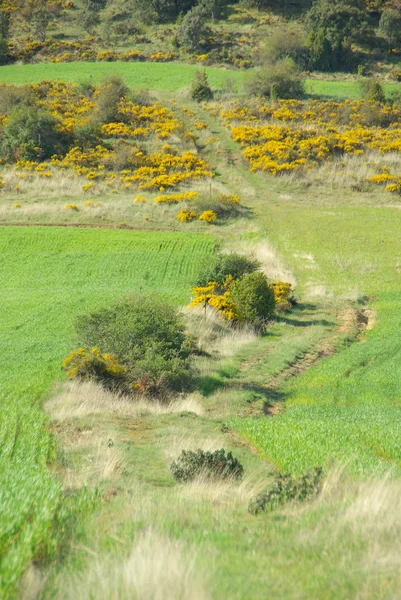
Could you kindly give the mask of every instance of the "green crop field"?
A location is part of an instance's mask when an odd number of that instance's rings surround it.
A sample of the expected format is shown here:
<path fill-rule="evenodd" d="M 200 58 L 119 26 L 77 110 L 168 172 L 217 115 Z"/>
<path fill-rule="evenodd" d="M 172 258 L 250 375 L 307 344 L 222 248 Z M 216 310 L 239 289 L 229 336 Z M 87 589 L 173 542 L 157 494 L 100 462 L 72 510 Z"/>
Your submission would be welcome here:
<path fill-rule="evenodd" d="M 284 384 L 282 390 L 287 410 L 273 419 L 236 420 L 232 425 L 253 443 L 280 469 L 301 472 L 318 464 L 327 464 L 330 458 L 347 465 L 357 474 L 385 473 L 390 467 L 399 472 L 401 452 L 398 423 L 401 413 L 399 389 L 401 356 L 398 332 L 401 318 L 399 256 L 401 244 L 401 214 L 399 209 L 393 207 L 335 206 L 333 200 L 326 196 L 319 204 L 303 205 L 283 201 L 267 209 L 269 236 L 282 249 L 295 270 L 300 284 L 307 293 L 315 286 L 322 284 L 328 294 L 369 296 L 369 306 L 376 311 L 376 323 L 373 330 L 364 334 L 363 343 L 352 344 L 337 355 L 326 359 L 303 375 Z M 302 257 L 309 257 L 308 265 Z"/>
<path fill-rule="evenodd" d="M 8 0 L 0 10 L 0 411 L 0 600 L 257 600 L 269 597 L 287 600 L 393 600 L 401 595 L 401 487 L 401 195 L 401 40 L 394 35 L 401 21 L 389 3 L 302 0 L 298 2 L 236 3 L 170 3 L 156 16 L 157 3 L 112 1 L 52 3 Z M 173 301 L 186 336 L 176 322 L 164 336 L 170 316 L 159 304 L 154 321 L 137 308 L 111 327 L 98 314 L 87 327 L 87 337 L 79 338 L 74 325 L 76 318 L 139 293 Z M 238 480 L 214 465 L 180 481 L 175 463 L 183 451 L 212 452 L 223 449 L 244 467 Z M 234 280 L 218 271 L 211 259 L 220 251 L 222 266 L 233 251 L 259 261 L 250 280 L 264 286 L 243 299 Z M 97 359 L 82 364 L 66 376 L 62 360 L 83 344 Z M 195 288 L 200 265 L 209 266 L 207 292 Z M 277 290 L 283 282 L 292 283 L 288 303 L 279 304 Z M 260 300 L 269 296 L 272 308 L 260 329 Z M 276 305 L 261 273 L 274 285 Z M 35 91 L 13 87 L 43 82 Z M 82 84 L 79 89 L 46 81 Z M 179 311 L 193 299 L 197 309 Z M 312 476 L 316 467 L 323 477 L 318 483 Z"/>
<path fill-rule="evenodd" d="M 212 251 L 213 243 L 211 237 L 200 235 L 55 228 L 4 228 L 0 228 L 0 277 L 2 284 L 1 306 L 0 383 L 2 408 L 0 429 L 2 485 L 0 507 L 0 549 L 3 556 L 1 571 L 2 595 L 13 588 L 27 562 L 46 554 L 62 534 L 62 526 L 55 534 L 49 529 L 62 502 L 62 491 L 59 483 L 48 467 L 54 460 L 55 448 L 40 401 L 56 379 L 60 377 L 63 357 L 75 347 L 73 321 L 75 316 L 140 290 L 159 293 L 182 305 L 188 301 L 190 286 L 199 260 Z"/>

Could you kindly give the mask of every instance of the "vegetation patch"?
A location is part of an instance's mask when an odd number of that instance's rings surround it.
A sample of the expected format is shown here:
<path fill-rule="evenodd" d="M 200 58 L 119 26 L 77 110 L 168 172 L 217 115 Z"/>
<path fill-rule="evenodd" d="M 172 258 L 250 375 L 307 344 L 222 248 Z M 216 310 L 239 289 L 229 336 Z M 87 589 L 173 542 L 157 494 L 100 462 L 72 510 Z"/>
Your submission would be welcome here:
<path fill-rule="evenodd" d="M 231 452 L 226 453 L 224 449 L 220 449 L 213 452 L 199 450 L 196 452 L 183 450 L 178 458 L 171 466 L 171 471 L 176 481 L 180 483 L 184 483 L 190 481 L 199 476 L 210 478 L 226 479 L 230 478 L 240 480 L 243 475 L 243 467 L 238 459 L 234 458 Z"/>

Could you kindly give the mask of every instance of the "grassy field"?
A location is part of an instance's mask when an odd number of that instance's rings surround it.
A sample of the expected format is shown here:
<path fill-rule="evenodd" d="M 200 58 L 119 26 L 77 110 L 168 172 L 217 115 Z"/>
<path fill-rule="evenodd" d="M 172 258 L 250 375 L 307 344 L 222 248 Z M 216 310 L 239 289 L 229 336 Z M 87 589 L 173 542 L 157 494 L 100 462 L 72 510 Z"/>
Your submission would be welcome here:
<path fill-rule="evenodd" d="M 144 89 L 166 91 L 177 91 L 190 87 L 193 80 L 195 71 L 204 67 L 197 65 L 170 63 L 157 63 L 139 62 L 135 63 L 117 62 L 72 62 L 68 63 L 41 63 L 37 64 L 4 66 L 0 67 L 0 83 L 20 85 L 39 82 L 43 80 L 58 80 L 76 83 L 91 81 L 95 83 L 100 81 L 106 76 L 118 74 L 122 76 L 126 84 L 133 89 Z M 305 86 L 307 95 L 343 99 L 357 99 L 361 97 L 360 86 L 356 81 L 306 79 Z M 205 67 L 210 84 L 213 89 L 223 89 L 229 80 L 236 89 L 246 86 L 247 79 L 251 76 L 252 70 L 241 71 L 219 68 Z M 388 84 L 383 86 L 387 94 L 399 88 L 399 84 Z"/>
<path fill-rule="evenodd" d="M 2 555 L 2 598 L 13 588 L 27 562 L 47 555 L 63 534 L 62 527 L 52 533 L 51 525 L 63 502 L 61 485 L 47 466 L 54 463 L 55 448 L 41 404 L 41 399 L 61 373 L 62 358 L 75 347 L 73 319 L 77 315 L 139 290 L 161 293 L 181 305 L 188 300 L 189 288 L 199 260 L 210 252 L 213 246 L 212 239 L 203 235 L 144 233 L 122 231 L 34 228 L 3 228 L 0 235 L 2 296 L 1 301 L 0 383 L 3 410 L 0 423 L 2 487 L 0 509 L 1 519 L 0 546 Z"/>
<path fill-rule="evenodd" d="M 201 233 L 138 232 L 119 230 L 24 227 L 0 227 L 0 270 L 4 293 L 1 300 L 0 381 L 4 409 L 0 423 L 2 490 L 0 506 L 0 551 L 3 555 L 1 594 L 12 597 L 25 566 L 32 564 L 20 583 L 21 597 L 66 598 L 154 598 L 163 589 L 167 598 L 248 600 L 269 595 L 285 598 L 396 598 L 400 583 L 398 562 L 394 559 L 401 540 L 399 416 L 400 347 L 398 338 L 401 310 L 399 299 L 401 216 L 396 200 L 388 207 L 378 191 L 366 194 L 250 173 L 242 158 L 227 160 L 239 150 L 224 127 L 201 108 L 188 103 L 210 126 L 200 134 L 200 141 L 218 135 L 220 152 L 210 157 L 218 175 L 216 180 L 242 196 L 248 209 L 247 217 L 214 230 L 229 248 L 257 253 L 270 277 L 296 279 L 299 306 L 270 325 L 269 335 L 259 339 L 231 335 L 212 342 L 226 352 L 211 359 L 198 357 L 197 392 L 167 408 L 123 404 L 88 387 L 49 391 L 61 375 L 61 359 L 75 346 L 73 317 L 137 290 L 162 293 L 180 305 L 186 303 L 198 261 L 212 252 L 215 239 Z M 319 464 L 325 467 L 326 480 L 321 498 L 305 506 L 291 506 L 255 518 L 246 512 L 249 499 L 267 486 L 275 469 L 299 473 Z M 228 448 L 244 462 L 246 477 L 240 485 L 201 482 L 188 486 L 175 485 L 168 467 L 183 448 Z M 166 91 L 189 86 L 195 66 L 121 63 L 128 83 L 138 88 L 155 86 Z M 93 80 L 116 69 L 115 63 L 14 66 L 9 76 L 23 81 L 55 77 L 87 80 L 93 66 Z M 372 327 L 356 340 L 357 328 L 343 325 L 341 314 L 369 306 Z M 313 93 L 331 96 L 356 93 L 356 83 L 313 81 Z M 223 85 L 227 72 L 211 69 L 212 85 Z M 278 403 L 278 414 L 266 416 L 264 411 Z M 64 544 L 74 526 L 74 545 Z M 50 418 L 43 413 L 44 397 Z"/>
<path fill-rule="evenodd" d="M 189 65 L 173 63 L 155 63 L 139 62 L 135 63 L 117 62 L 110 63 L 92 62 L 70 62 L 72 63 L 17 65 L 0 67 L 0 82 L 5 83 L 25 84 L 39 82 L 43 80 L 60 80 L 74 83 L 91 81 L 95 83 L 101 81 L 104 77 L 117 74 L 121 75 L 127 85 L 134 89 L 164 90 L 179 90 L 190 86 L 193 80 L 195 71 L 201 67 L 194 65 Z M 227 80 L 231 79 L 234 85 L 241 85 L 247 72 L 206 67 L 206 72 L 211 85 L 216 89 L 223 88 Z"/>

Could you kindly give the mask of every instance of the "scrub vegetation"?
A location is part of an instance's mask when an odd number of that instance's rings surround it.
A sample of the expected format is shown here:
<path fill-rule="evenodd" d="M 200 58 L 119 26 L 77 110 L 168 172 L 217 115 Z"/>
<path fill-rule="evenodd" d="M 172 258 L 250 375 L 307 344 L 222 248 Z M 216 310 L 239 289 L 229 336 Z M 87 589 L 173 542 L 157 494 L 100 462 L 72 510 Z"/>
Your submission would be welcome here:
<path fill-rule="evenodd" d="M 253 0 L 230 4 L 216 0 L 78 0 L 74 1 L 6 0 L 0 7 L 0 357 L 0 598 L 241 600 L 263 598 L 397 598 L 400 587 L 400 355 L 401 133 L 399 4 L 353 0 L 305 0 L 296 3 Z"/>

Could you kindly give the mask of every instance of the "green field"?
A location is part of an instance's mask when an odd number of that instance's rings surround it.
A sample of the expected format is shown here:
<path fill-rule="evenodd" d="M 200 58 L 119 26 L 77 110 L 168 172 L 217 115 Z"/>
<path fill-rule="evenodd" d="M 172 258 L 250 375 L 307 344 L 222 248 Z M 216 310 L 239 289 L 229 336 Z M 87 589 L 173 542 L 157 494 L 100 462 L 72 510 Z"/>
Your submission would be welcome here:
<path fill-rule="evenodd" d="M 120 413 L 113 406 L 79 413 L 53 385 L 64 378 L 61 361 L 77 344 L 73 318 L 133 293 L 158 293 L 181 306 L 187 304 L 198 264 L 215 249 L 216 239 L 184 223 L 185 233 L 56 227 L 0 227 L 0 398 L 3 408 L 0 419 L 0 513 L 1 597 L 15 597 L 23 579 L 22 597 L 108 599 L 115 590 L 117 600 L 148 597 L 124 588 L 127 572 L 136 572 L 128 556 L 150 531 L 153 538 L 149 563 L 137 561 L 151 576 L 146 592 L 152 599 L 152 577 L 169 600 L 249 600 L 262 597 L 343 599 L 356 598 L 396 599 L 400 583 L 399 566 L 395 558 L 401 538 L 400 502 L 401 444 L 399 435 L 401 362 L 399 335 L 401 316 L 401 214 L 397 195 L 383 194 L 380 187 L 367 192 L 250 172 L 226 128 L 202 107 L 188 100 L 187 106 L 209 126 L 199 136 L 199 147 L 217 172 L 216 181 L 243 199 L 247 214 L 210 228 L 227 249 L 253 252 L 267 245 L 266 272 L 275 268 L 295 276 L 298 306 L 271 323 L 267 335 L 246 342 L 228 334 L 229 353 L 196 356 L 195 393 L 178 399 L 179 408 L 157 412 L 153 405 Z M 106 74 L 120 73 L 131 88 L 171 92 L 190 87 L 197 65 L 149 63 L 51 63 L 0 67 L 0 82 L 21 84 L 48 79 L 97 82 Z M 176 485 L 168 467 L 183 448 L 231 449 L 244 465 L 246 476 L 241 485 L 197 482 L 193 487 Z M 255 517 L 247 512 L 248 499 L 268 486 L 275 471 L 299 473 L 322 464 L 326 480 L 322 495 L 310 504 L 292 505 Z M 307 94 L 331 98 L 358 98 L 361 92 L 356 81 L 307 79 Z M 373 327 L 357 336 L 357 329 L 341 329 L 343 311 L 369 309 Z M 207 68 L 212 87 L 222 89 L 229 77 L 239 89 L 251 72 Z M 99 196 L 113 212 L 108 223 L 119 224 L 123 203 Z M 164 588 L 166 573 L 174 575 L 176 544 L 179 588 Z M 42 583 L 29 597 L 28 565 Z M 172 228 L 164 213 L 144 227 Z M 218 153 L 201 144 L 211 135 L 219 137 Z M 57 212 L 43 211 L 43 221 L 56 222 Z M 43 199 L 61 207 L 64 197 L 47 198 Z M 127 194 L 125 209 L 128 215 L 133 200 Z M 77 219 L 75 213 L 65 216 L 66 225 Z M 202 585 L 191 575 L 194 564 Z M 265 414 L 277 402 L 278 413 Z M 61 418 L 52 404 L 66 411 Z M 20 223 L 27 216 L 21 208 Z"/>
<path fill-rule="evenodd" d="M 139 62 L 135 63 L 117 62 L 72 62 L 68 63 L 43 63 L 24 65 L 0 66 L 0 83 L 21 85 L 39 82 L 43 80 L 57 80 L 76 83 L 92 81 L 95 83 L 110 75 L 119 74 L 132 89 L 144 89 L 166 91 L 175 91 L 190 87 L 197 69 L 205 69 L 200 65 L 195 65 L 172 63 L 157 63 Z M 358 83 L 354 81 L 306 79 L 305 84 L 306 93 L 312 96 L 343 99 L 357 99 L 361 97 L 360 87 Z M 229 79 L 236 89 L 246 86 L 247 79 L 251 76 L 253 70 L 232 70 L 221 68 L 205 67 L 211 87 L 215 89 L 223 89 Z M 399 89 L 400 84 L 386 84 L 383 89 L 389 94 L 394 90 Z"/>
<path fill-rule="evenodd" d="M 157 63 L 139 62 L 135 63 L 117 62 L 110 63 L 106 62 L 70 62 L 72 63 L 17 65 L 0 67 L 0 82 L 7 84 L 13 83 L 19 85 L 39 82 L 43 80 L 60 80 L 74 83 L 91 81 L 95 83 L 101 81 L 104 77 L 117 74 L 121 75 L 127 85 L 134 89 L 165 90 L 179 90 L 190 86 L 193 80 L 195 71 L 201 67 L 194 65 L 171 63 Z M 247 72 L 207 67 L 206 71 L 211 85 L 215 88 L 222 88 L 229 78 L 235 86 L 242 84 Z"/>
<path fill-rule="evenodd" d="M 190 285 L 200 259 L 212 251 L 213 243 L 211 237 L 198 235 L 56 228 L 8 228 L 0 228 L 0 269 L 2 285 L 1 307 L 0 380 L 2 407 L 0 428 L 2 485 L 0 508 L 0 548 L 2 556 L 2 595 L 17 582 L 23 569 L 30 560 L 46 555 L 62 535 L 62 528 L 54 534 L 49 528 L 63 500 L 60 483 L 47 467 L 54 462 L 55 448 L 40 401 L 53 383 L 60 377 L 63 357 L 76 346 L 72 319 L 77 315 L 138 291 L 159 293 L 183 305 L 189 298 Z"/>
<path fill-rule="evenodd" d="M 370 298 L 369 306 L 377 311 L 377 322 L 372 330 L 363 335 L 363 343 L 352 344 L 333 357 L 325 359 L 305 374 L 287 382 L 281 388 L 288 410 L 273 419 L 236 420 L 232 425 L 262 451 L 280 469 L 301 472 L 318 464 L 328 464 L 329 459 L 348 464 L 354 473 L 367 476 L 374 472 L 383 474 L 392 468 L 399 473 L 401 453 L 398 424 L 401 411 L 399 390 L 401 350 L 398 337 L 401 317 L 399 260 L 401 216 L 399 209 L 393 207 L 337 206 L 327 195 L 318 206 L 312 199 L 312 206 L 284 201 L 279 204 L 269 206 L 267 213 L 270 221 L 269 236 L 283 251 L 295 270 L 301 287 L 307 295 L 316 286 L 323 285 L 327 294 L 366 296 Z"/>

